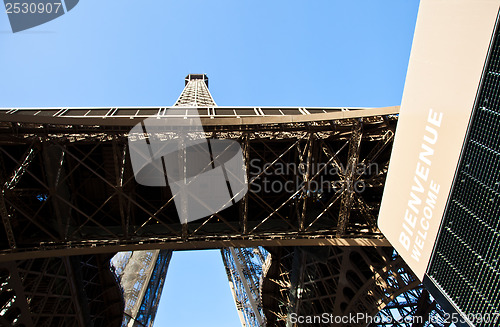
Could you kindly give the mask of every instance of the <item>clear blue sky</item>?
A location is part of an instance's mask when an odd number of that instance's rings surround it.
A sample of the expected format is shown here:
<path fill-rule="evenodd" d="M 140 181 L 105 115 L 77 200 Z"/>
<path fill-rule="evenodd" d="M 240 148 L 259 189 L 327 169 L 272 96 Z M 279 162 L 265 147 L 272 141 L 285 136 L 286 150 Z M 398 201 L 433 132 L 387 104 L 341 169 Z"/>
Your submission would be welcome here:
<path fill-rule="evenodd" d="M 24 32 L 12 34 L 5 12 L 0 14 L 0 107 L 53 106 L 127 106 L 172 105 L 182 90 L 184 76 L 189 73 L 207 73 L 210 79 L 210 90 L 218 105 L 343 106 L 388 106 L 400 104 L 418 6 L 418 0 L 356 1 L 334 0 L 226 0 L 141 1 L 121 0 L 82 0 L 72 11 L 53 21 Z M 238 326 L 239 322 L 231 296 L 219 253 L 215 251 L 176 252 L 173 257 L 155 326 Z"/>

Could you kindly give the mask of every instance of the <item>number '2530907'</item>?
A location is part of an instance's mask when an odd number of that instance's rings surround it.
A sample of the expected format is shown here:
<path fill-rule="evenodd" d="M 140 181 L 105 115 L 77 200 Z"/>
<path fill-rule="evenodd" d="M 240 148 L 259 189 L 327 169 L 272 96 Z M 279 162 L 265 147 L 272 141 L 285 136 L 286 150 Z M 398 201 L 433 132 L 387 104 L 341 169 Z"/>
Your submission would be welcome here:
<path fill-rule="evenodd" d="M 8 16 L 12 31 L 15 33 L 21 31 L 32 28 L 50 21 L 63 15 L 72 9 L 78 4 L 79 0 L 26 0 L 17 2 L 10 0 L 4 0 L 6 12 Z"/>

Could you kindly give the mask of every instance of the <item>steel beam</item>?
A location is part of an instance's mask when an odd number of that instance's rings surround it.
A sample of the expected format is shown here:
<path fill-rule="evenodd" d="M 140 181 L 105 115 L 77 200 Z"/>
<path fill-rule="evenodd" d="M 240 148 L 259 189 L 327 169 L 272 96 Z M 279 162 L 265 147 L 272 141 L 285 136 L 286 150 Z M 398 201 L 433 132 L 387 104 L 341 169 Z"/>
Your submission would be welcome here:
<path fill-rule="evenodd" d="M 340 237 L 344 235 L 351 211 L 354 197 L 354 182 L 356 178 L 356 173 L 359 157 L 360 146 L 362 137 L 362 126 L 360 118 L 353 121 L 352 135 L 349 141 L 348 162 L 346 166 L 345 181 L 339 216 L 336 235 Z"/>
<path fill-rule="evenodd" d="M 245 277 L 244 267 L 240 261 L 240 258 L 236 252 L 235 248 L 231 247 L 230 246 L 229 250 L 234 261 L 235 273 L 237 273 L 239 277 L 239 280 L 242 284 L 246 293 L 250 306 L 258 322 L 259 326 L 264 326 L 264 318 L 261 316 L 258 304 L 255 298 L 251 295 L 253 294 L 249 285 L 249 281 Z"/>
<path fill-rule="evenodd" d="M 170 240 L 158 238 L 154 240 L 142 241 L 132 241 L 128 243 L 124 243 L 109 241 L 100 242 L 97 240 L 83 243 L 75 242 L 69 244 L 61 243 L 52 245 L 48 244 L 44 244 L 37 248 L 31 249 L 27 251 L 0 251 L 0 262 L 38 258 L 56 257 L 68 255 L 83 255 L 112 253 L 124 251 L 129 251 L 163 249 L 182 250 L 209 249 L 217 249 L 229 247 L 254 247 L 261 246 L 265 247 L 272 246 L 343 246 L 389 247 L 392 245 L 384 238 L 368 238 L 364 237 L 352 238 L 325 238 L 321 237 L 307 238 L 298 236 L 294 238 L 285 238 L 281 239 L 278 237 L 269 238 L 261 237 L 256 237 L 244 239 L 228 239 L 224 237 L 217 239 L 213 239 L 199 238 L 194 240 L 190 239 L 183 241 L 179 238 Z"/>

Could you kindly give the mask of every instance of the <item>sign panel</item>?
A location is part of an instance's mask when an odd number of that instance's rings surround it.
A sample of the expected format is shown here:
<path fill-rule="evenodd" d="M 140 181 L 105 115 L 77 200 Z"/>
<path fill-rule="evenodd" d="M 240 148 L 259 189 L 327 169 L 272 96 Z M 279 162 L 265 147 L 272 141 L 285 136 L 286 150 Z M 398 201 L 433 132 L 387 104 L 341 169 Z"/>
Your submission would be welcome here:
<path fill-rule="evenodd" d="M 448 198 L 482 73 L 500 5 L 500 0 L 421 0 L 410 58 L 394 145 L 378 221 L 380 229 L 417 276 L 422 280 L 428 264 Z"/>

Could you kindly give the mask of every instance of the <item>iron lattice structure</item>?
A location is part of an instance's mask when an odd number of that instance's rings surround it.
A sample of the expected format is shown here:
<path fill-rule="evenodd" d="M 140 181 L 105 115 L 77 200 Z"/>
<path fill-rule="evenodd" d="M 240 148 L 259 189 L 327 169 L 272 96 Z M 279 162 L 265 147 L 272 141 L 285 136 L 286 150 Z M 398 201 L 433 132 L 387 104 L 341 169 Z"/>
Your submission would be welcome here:
<path fill-rule="evenodd" d="M 181 226 L 169 188 L 144 187 L 135 183 L 128 154 L 127 138 L 129 127 L 141 119 L 140 113 L 154 111 L 153 115 L 161 115 L 164 109 L 109 109 L 99 118 L 88 116 L 98 109 L 81 108 L 68 110 L 56 117 L 46 116 L 50 110 L 20 110 L 1 114 L 0 141 L 0 156 L 5 183 L 0 205 L 3 216 L 3 232 L 10 237 L 0 240 L 0 260 L 74 254 L 87 254 L 163 248 L 175 249 L 285 245 L 389 245 L 377 229 L 375 223 L 390 155 L 390 147 L 397 118 L 397 108 L 343 110 L 339 108 L 314 109 L 324 113 L 314 113 L 312 108 L 216 108 L 199 108 L 207 137 L 239 140 L 248 166 L 250 191 L 239 204 L 203 219 Z M 287 181 L 290 192 L 273 192 L 268 188 Z M 365 190 L 361 193 L 355 191 L 354 183 L 362 183 Z M 251 110 L 252 117 L 235 116 L 243 112 Z M 370 167 L 360 174 L 357 166 Z M 125 111 L 129 116 L 112 116 Z M 256 112 L 264 112 L 270 115 L 257 115 Z M 321 184 L 321 191 L 313 189 Z M 233 116 L 225 115 L 230 110 Z"/>
<path fill-rule="evenodd" d="M 119 280 L 125 303 L 122 327 L 152 327 L 154 322 L 166 276 L 170 260 L 172 256 L 172 251 L 166 250 L 154 250 L 152 251 L 135 251 L 121 252 L 115 255 L 111 260 L 113 269 Z"/>
<path fill-rule="evenodd" d="M 208 88 L 208 77 L 203 74 L 188 74 L 185 79 L 185 87 L 178 99 L 173 106 L 178 107 L 215 107 L 216 104 L 211 95 Z"/>
<path fill-rule="evenodd" d="M 221 250 L 233 293 L 243 326 L 395 326 L 416 327 L 427 326 L 442 327 L 452 325 L 451 320 L 419 282 L 403 261 L 391 247 L 275 247 L 266 249 L 259 248 L 229 249 Z M 293 323 L 292 315 L 315 317 L 319 320 L 311 323 Z M 363 314 L 355 323 L 338 321 L 334 318 L 358 317 L 359 312 Z M 328 314 L 328 318 L 324 318 L 323 314 Z"/>
<path fill-rule="evenodd" d="M 24 326 L 28 327 L 49 326 L 65 327 L 70 326 L 120 326 L 123 314 L 123 298 L 114 275 L 109 268 L 110 255 L 91 255 L 87 256 L 60 257 L 32 259 L 0 263 L 0 326 Z"/>
<path fill-rule="evenodd" d="M 226 269 L 231 291 L 233 295 L 240 319 L 243 327 L 256 327 L 265 325 L 266 320 L 263 312 L 263 308 L 261 298 L 261 288 L 263 272 L 268 254 L 266 250 L 262 247 L 252 248 L 231 248 L 221 249 L 222 258 Z"/>
<path fill-rule="evenodd" d="M 96 259 L 101 253 L 166 249 L 223 248 L 222 254 L 241 320 L 246 326 L 284 325 L 288 314 L 302 310 L 329 310 L 333 313 L 366 312 L 373 315 L 419 284 L 405 270 L 404 263 L 393 255 L 393 250 L 377 229 L 376 221 L 389 161 L 399 108 L 217 107 L 208 90 L 208 80 L 205 75 L 187 75 L 185 88 L 174 107 L 106 108 L 58 108 L 0 109 L 0 162 L 2 185 L 0 196 L 1 231 L 7 237 L 0 239 L 0 261 L 7 262 L 14 260 L 47 262 L 58 256 L 78 255 Z M 188 120 L 192 118 L 190 107 L 196 107 L 208 138 L 237 140 L 242 146 L 250 190 L 238 204 L 198 221 L 181 225 L 168 187 L 159 188 L 140 186 L 135 181 L 129 157 L 127 138 L 148 138 L 150 135 L 129 135 L 130 128 L 146 118 L 163 116 L 166 111 Z M 149 295 L 150 305 L 155 306 L 159 287 L 140 287 L 135 293 L 127 287 L 123 291 L 130 294 L 129 316 L 139 315 L 138 301 L 143 291 Z M 158 280 L 153 285 L 162 285 L 169 257 L 165 255 L 161 265 L 144 264 Z M 126 267 L 131 257 L 125 258 L 114 269 L 127 286 Z M 109 274 L 109 264 L 98 276 Z M 277 185 L 287 185 L 287 189 L 276 191 Z M 5 285 L 11 285 L 15 278 L 9 277 Z M 17 288 L 26 290 L 28 286 L 17 284 Z M 83 292 L 71 295 L 77 299 Z M 106 314 L 106 320 L 117 315 Z M 298 248 L 305 245 L 322 247 Z M 114 289 L 120 289 L 114 279 Z M 259 245 L 266 248 L 250 248 Z"/>
<path fill-rule="evenodd" d="M 269 249 L 270 256 L 261 278 L 262 302 L 268 326 L 387 326 L 448 326 L 443 319 L 443 311 L 422 287 L 420 283 L 393 249 L 388 247 L 276 247 Z M 313 323 L 294 323 L 290 316 L 315 316 L 319 319 L 325 312 L 330 316 L 325 320 L 320 320 Z M 358 317 L 354 320 L 340 321 L 335 318 Z"/>
<path fill-rule="evenodd" d="M 384 326 L 395 326 L 394 321 L 400 321 L 397 325 L 408 327 L 443 327 L 454 326 L 450 317 L 437 303 L 421 285 L 420 286 L 401 294 L 388 304 L 374 317 L 374 321 L 367 327 Z"/>

